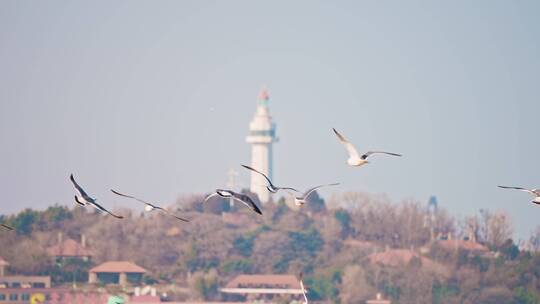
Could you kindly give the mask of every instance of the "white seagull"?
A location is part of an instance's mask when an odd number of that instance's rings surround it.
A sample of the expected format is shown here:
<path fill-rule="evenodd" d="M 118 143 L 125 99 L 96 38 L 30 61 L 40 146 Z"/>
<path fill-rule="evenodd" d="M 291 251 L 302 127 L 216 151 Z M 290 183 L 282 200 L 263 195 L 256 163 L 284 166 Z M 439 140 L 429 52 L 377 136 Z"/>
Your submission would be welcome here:
<path fill-rule="evenodd" d="M 211 194 L 207 196 L 203 202 L 204 203 L 206 203 L 209 199 L 213 197 L 218 196 L 225 198 L 231 198 L 240 202 L 244 204 L 252 210 L 262 216 L 262 212 L 259 208 L 249 196 L 235 192 L 230 190 L 216 189 L 216 192 Z"/>
<path fill-rule="evenodd" d="M 14 230 L 14 228 L 9 226 L 5 224 L 0 224 L 0 226 L 8 230 Z"/>
<path fill-rule="evenodd" d="M 530 190 L 525 188 L 517 187 L 501 186 L 497 186 L 500 188 L 507 189 L 511 189 L 523 191 L 531 194 L 535 197 L 534 198 L 532 201 L 532 203 L 536 204 L 540 204 L 540 189 L 532 189 Z"/>
<path fill-rule="evenodd" d="M 189 220 L 179 217 L 165 209 L 159 206 L 150 203 L 136 197 L 120 193 L 112 189 L 110 189 L 113 193 L 117 194 L 117 195 L 133 199 L 142 203 L 145 204 L 145 211 L 149 212 L 155 210 L 159 210 L 169 215 L 174 217 L 179 220 L 186 222 L 189 222 Z"/>
<path fill-rule="evenodd" d="M 347 161 L 348 165 L 352 166 L 356 166 L 358 167 L 368 163 L 367 159 L 370 155 L 375 154 L 385 154 L 395 156 L 403 156 L 400 154 L 382 151 L 369 151 L 361 156 L 356 148 L 346 139 L 335 129 L 333 128 L 334 133 L 335 133 L 340 141 L 346 148 L 349 155 L 349 157 Z"/>
<path fill-rule="evenodd" d="M 300 284 L 304 299 L 304 304 L 308 304 L 307 293 L 307 292 L 303 283 L 303 275 L 304 274 L 300 273 Z"/>
<path fill-rule="evenodd" d="M 300 197 L 294 196 L 294 194 L 290 192 L 288 193 L 290 194 L 294 197 L 294 201 L 296 206 L 303 206 L 306 202 L 309 196 L 316 190 L 322 187 L 328 186 L 332 186 L 339 185 L 339 183 L 334 183 L 332 184 L 326 184 L 317 186 L 309 189 L 301 196 Z"/>
<path fill-rule="evenodd" d="M 280 190 L 291 190 L 297 192 L 299 191 L 295 189 L 290 187 L 279 187 L 275 186 L 272 182 L 266 175 L 259 171 L 249 166 L 245 165 L 240 165 L 243 167 L 247 169 L 257 173 L 261 175 L 267 180 L 268 184 L 266 187 L 269 192 L 274 193 L 275 193 Z"/>
<path fill-rule="evenodd" d="M 105 212 L 112 216 L 116 218 L 121 219 L 124 217 L 119 215 L 114 214 L 103 207 L 97 203 L 95 199 L 89 196 L 76 182 L 72 174 L 71 173 L 70 178 L 70 179 L 75 187 L 79 195 L 75 195 L 75 200 L 79 205 L 84 206 L 90 205 L 95 208 L 103 212 Z"/>

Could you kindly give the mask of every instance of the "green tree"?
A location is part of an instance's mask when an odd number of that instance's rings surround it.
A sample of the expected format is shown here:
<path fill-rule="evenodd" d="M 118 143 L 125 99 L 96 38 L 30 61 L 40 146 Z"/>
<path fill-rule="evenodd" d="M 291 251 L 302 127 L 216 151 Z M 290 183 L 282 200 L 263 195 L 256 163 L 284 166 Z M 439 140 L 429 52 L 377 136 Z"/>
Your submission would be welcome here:
<path fill-rule="evenodd" d="M 335 211 L 334 212 L 334 217 L 337 219 L 341 226 L 341 230 L 342 238 L 346 238 L 350 233 L 351 229 L 351 217 L 349 212 L 343 209 L 339 209 Z"/>
<path fill-rule="evenodd" d="M 18 234 L 27 235 L 31 234 L 33 227 L 39 219 L 39 212 L 29 209 L 25 209 L 16 215 L 14 219 L 10 221 L 13 226 Z"/>

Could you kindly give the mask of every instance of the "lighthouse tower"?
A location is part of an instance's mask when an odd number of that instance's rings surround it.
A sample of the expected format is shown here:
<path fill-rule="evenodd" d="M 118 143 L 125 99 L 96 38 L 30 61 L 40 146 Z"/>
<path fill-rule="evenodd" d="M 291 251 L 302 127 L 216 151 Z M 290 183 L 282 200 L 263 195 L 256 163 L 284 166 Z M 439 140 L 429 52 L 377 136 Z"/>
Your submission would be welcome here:
<path fill-rule="evenodd" d="M 272 180 L 272 144 L 277 141 L 275 134 L 275 126 L 270 115 L 268 107 L 269 95 L 266 89 L 262 89 L 257 98 L 257 107 L 256 112 L 250 124 L 249 134 L 245 140 L 252 145 L 251 162 L 251 167 L 265 174 Z M 251 172 L 251 178 L 250 191 L 257 194 L 262 203 L 268 202 L 270 198 L 270 192 L 264 187 L 267 183 L 264 177 L 254 172 Z"/>

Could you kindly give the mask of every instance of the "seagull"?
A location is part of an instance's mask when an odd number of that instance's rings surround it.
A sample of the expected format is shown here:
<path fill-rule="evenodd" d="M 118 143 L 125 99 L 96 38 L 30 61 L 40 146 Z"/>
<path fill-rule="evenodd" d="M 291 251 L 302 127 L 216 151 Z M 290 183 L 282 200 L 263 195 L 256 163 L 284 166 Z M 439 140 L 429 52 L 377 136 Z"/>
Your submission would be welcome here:
<path fill-rule="evenodd" d="M 311 188 L 305 192 L 302 196 L 298 197 L 293 195 L 293 193 L 289 192 L 294 197 L 294 201 L 296 206 L 303 206 L 306 202 L 308 197 L 316 190 L 322 187 L 328 186 L 332 186 L 339 185 L 339 183 L 335 183 L 331 184 L 327 184 L 321 185 Z"/>
<path fill-rule="evenodd" d="M 244 204 L 252 210 L 262 216 L 262 212 L 249 196 L 235 192 L 230 190 L 216 189 L 215 193 L 213 193 L 207 196 L 203 202 L 204 203 L 206 203 L 209 199 L 213 197 L 218 196 L 226 198 L 231 198 L 240 202 Z"/>
<path fill-rule="evenodd" d="M 335 129 L 333 128 L 334 133 L 335 133 L 342 144 L 344 145 L 347 150 L 349 157 L 347 161 L 348 165 L 358 167 L 368 163 L 367 159 L 370 155 L 375 154 L 385 154 L 395 156 L 403 156 L 400 154 L 395 153 L 380 151 L 370 151 L 360 156 L 356 148 L 346 139 Z"/>
<path fill-rule="evenodd" d="M 0 224 L 0 226 L 6 228 L 6 229 L 12 231 L 10 230 L 14 230 L 14 228 L 9 226 L 5 224 Z"/>
<path fill-rule="evenodd" d="M 304 274 L 300 273 L 300 284 L 301 288 L 304 298 L 304 304 L 308 304 L 307 293 L 307 292 L 304 286 L 303 281 L 303 275 Z"/>
<path fill-rule="evenodd" d="M 120 219 L 124 218 L 123 217 L 112 213 L 97 203 L 95 199 L 89 196 L 76 182 L 72 174 L 71 173 L 70 178 L 70 179 L 79 194 L 74 196 L 75 200 L 79 205 L 84 206 L 90 205 L 95 208 L 103 212 L 105 212 L 114 217 Z"/>
<path fill-rule="evenodd" d="M 112 189 L 110 189 L 113 193 L 117 194 L 117 195 L 133 199 L 142 203 L 146 205 L 145 210 L 149 212 L 153 210 L 159 210 L 169 215 L 174 217 L 179 220 L 186 222 L 189 222 L 189 220 L 179 217 L 175 215 L 167 210 L 163 208 L 150 203 L 136 197 L 120 193 Z"/>
<path fill-rule="evenodd" d="M 243 167 L 247 169 L 257 173 L 261 175 L 268 181 L 268 185 L 266 186 L 267 190 L 271 192 L 271 193 L 275 193 L 280 190 L 291 190 L 297 192 L 299 191 L 295 189 L 290 187 L 280 187 L 274 186 L 271 180 L 263 173 L 249 166 L 245 165 L 240 165 Z"/>
<path fill-rule="evenodd" d="M 540 189 L 532 189 L 530 190 L 525 188 L 517 187 L 502 186 L 498 186 L 499 188 L 508 189 L 520 190 L 521 191 L 527 192 L 533 195 L 534 196 L 534 200 L 533 198 L 532 203 L 536 204 L 540 204 Z"/>

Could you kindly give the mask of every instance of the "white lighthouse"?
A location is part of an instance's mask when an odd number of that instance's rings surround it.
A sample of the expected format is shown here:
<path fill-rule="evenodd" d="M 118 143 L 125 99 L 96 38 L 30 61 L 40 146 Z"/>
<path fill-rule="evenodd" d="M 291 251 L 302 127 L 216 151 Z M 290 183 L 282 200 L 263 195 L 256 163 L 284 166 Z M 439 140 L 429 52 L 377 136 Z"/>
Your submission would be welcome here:
<path fill-rule="evenodd" d="M 272 144 L 278 140 L 275 134 L 275 126 L 270 115 L 268 107 L 269 95 L 266 89 L 262 89 L 257 98 L 257 107 L 256 112 L 250 124 L 249 132 L 246 141 L 252 145 L 251 162 L 251 167 L 265 174 L 272 180 Z M 251 178 L 250 191 L 257 194 L 262 203 L 268 202 L 270 198 L 270 192 L 264 187 L 267 183 L 264 177 L 254 172 L 251 172 Z"/>

